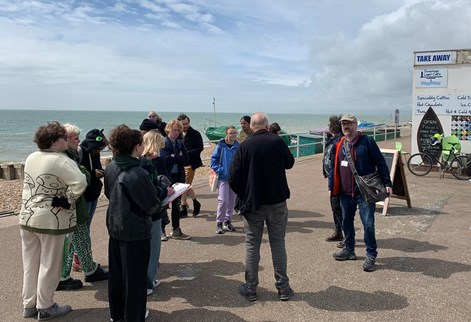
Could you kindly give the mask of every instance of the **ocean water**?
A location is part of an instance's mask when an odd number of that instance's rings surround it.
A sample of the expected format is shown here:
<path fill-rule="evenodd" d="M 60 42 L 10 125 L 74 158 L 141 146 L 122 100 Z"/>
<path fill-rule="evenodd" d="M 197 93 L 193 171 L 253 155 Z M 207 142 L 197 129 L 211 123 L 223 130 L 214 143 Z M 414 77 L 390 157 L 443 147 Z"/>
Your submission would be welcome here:
<path fill-rule="evenodd" d="M 147 117 L 147 111 L 85 111 L 39 110 L 0 110 L 0 162 L 7 161 L 23 161 L 31 153 L 37 150 L 33 137 L 36 129 L 49 121 L 58 121 L 62 123 L 71 123 L 77 125 L 82 131 L 81 136 L 82 140 L 88 131 L 94 128 L 103 129 L 106 135 L 111 129 L 120 124 L 125 124 L 132 128 L 138 128 L 143 119 Z M 270 123 L 275 122 L 279 123 L 282 129 L 288 133 L 307 133 L 310 129 L 326 127 L 328 122 L 329 114 L 282 114 L 268 113 Z M 223 125 L 232 125 L 239 126 L 239 121 L 243 113 L 216 113 L 195 112 L 187 114 L 190 119 L 192 127 L 201 132 L 205 141 L 204 129 L 210 122 L 215 121 Z M 359 119 L 375 123 L 394 123 L 394 117 L 393 110 L 390 115 L 386 114 L 357 115 Z M 164 121 L 168 121 L 177 117 L 180 112 L 159 112 Z M 406 115 L 403 121 L 409 120 L 411 115 Z"/>

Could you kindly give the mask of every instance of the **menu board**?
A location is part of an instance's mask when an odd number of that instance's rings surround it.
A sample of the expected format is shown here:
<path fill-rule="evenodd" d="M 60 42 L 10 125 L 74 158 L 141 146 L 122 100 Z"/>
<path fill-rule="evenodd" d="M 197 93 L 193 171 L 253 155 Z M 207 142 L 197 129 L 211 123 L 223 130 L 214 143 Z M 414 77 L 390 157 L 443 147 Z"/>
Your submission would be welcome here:
<path fill-rule="evenodd" d="M 427 111 L 424 115 L 421 121 L 417 131 L 417 143 L 419 152 L 426 152 L 433 155 L 439 160 L 441 153 L 441 145 L 439 144 L 432 146 L 432 137 L 436 134 L 443 134 L 443 129 L 439 119 L 433 109 L 430 106 Z"/>

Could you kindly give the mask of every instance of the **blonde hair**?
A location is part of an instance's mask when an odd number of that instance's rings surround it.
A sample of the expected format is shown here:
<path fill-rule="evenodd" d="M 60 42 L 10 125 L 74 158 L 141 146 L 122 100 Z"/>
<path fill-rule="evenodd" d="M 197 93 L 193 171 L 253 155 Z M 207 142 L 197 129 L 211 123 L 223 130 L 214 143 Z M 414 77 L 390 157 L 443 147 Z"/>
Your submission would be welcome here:
<path fill-rule="evenodd" d="M 67 134 L 74 134 L 78 136 L 79 136 L 81 132 L 81 129 L 77 126 L 75 124 L 65 123 L 63 125 L 66 130 Z"/>
<path fill-rule="evenodd" d="M 151 130 L 144 134 L 143 139 L 143 143 L 144 149 L 142 155 L 152 157 L 160 155 L 160 151 L 164 146 L 164 137 L 156 130 Z"/>
<path fill-rule="evenodd" d="M 175 124 L 179 129 L 181 133 L 183 130 L 183 126 L 181 122 L 175 119 L 168 122 L 165 128 L 165 132 L 168 134 L 172 129 L 172 128 Z"/>

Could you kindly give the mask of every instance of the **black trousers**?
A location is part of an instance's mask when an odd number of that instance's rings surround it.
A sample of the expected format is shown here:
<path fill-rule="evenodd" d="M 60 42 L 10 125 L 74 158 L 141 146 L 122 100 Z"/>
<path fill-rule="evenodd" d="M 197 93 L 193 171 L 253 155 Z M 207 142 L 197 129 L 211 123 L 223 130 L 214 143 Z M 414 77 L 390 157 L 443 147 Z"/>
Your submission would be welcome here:
<path fill-rule="evenodd" d="M 180 214 L 181 196 L 172 201 L 171 206 L 171 220 L 172 228 L 175 229 L 180 228 Z M 179 174 L 175 173 L 171 174 L 172 183 L 179 182 Z"/>
<path fill-rule="evenodd" d="M 143 322 L 145 319 L 147 296 L 147 270 L 150 254 L 150 239 L 128 242 L 116 240 L 111 237 L 109 239 L 109 269 L 108 292 L 111 318 L 115 321 L 123 320 L 127 322 Z"/>
<path fill-rule="evenodd" d="M 337 233 L 342 233 L 342 223 L 343 219 L 342 216 L 342 212 L 340 202 L 340 196 L 331 197 L 333 196 L 330 197 L 331 208 L 333 213 L 334 225 L 335 223 L 335 229 Z"/>

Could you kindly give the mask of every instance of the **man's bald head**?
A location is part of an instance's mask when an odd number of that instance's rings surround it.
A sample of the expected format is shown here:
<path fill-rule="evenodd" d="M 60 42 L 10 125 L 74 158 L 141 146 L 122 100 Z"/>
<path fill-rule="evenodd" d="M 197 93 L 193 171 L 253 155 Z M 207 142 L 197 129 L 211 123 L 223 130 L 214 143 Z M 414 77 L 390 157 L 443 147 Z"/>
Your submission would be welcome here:
<path fill-rule="evenodd" d="M 269 125 L 268 118 L 266 114 L 262 112 L 257 112 L 251 116 L 251 121 L 250 125 L 251 129 L 255 132 L 263 129 L 267 130 L 269 129 Z"/>

